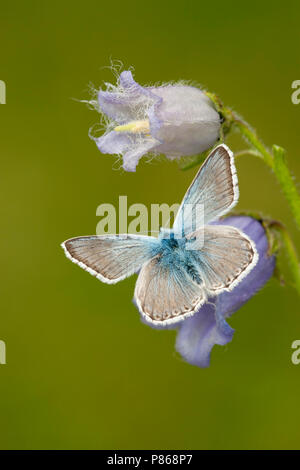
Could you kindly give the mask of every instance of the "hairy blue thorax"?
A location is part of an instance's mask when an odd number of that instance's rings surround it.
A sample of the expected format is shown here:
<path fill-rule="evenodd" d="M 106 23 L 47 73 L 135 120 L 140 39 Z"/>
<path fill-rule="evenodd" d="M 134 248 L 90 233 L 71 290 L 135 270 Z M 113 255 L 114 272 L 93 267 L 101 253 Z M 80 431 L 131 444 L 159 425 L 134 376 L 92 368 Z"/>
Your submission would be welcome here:
<path fill-rule="evenodd" d="M 179 237 L 171 230 L 165 229 L 161 229 L 158 239 L 159 243 L 157 248 L 157 252 L 160 256 L 160 261 L 163 266 L 170 269 L 178 269 L 178 273 L 182 273 L 184 270 L 190 276 L 193 281 L 199 284 L 202 284 L 202 280 L 199 274 L 199 254 L 192 250 L 187 249 L 187 244 L 190 243 L 185 237 Z"/>

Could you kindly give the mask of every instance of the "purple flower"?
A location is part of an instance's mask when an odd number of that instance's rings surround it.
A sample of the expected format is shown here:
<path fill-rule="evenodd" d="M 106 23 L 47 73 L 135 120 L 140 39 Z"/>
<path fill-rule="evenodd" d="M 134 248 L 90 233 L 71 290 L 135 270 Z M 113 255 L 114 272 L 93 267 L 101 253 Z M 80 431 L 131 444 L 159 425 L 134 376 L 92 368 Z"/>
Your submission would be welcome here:
<path fill-rule="evenodd" d="M 107 91 L 100 90 L 98 94 L 98 102 L 97 109 L 108 118 L 105 135 L 94 139 L 101 153 L 118 154 L 123 155 L 123 168 L 127 171 L 134 171 L 141 157 L 147 153 L 158 154 L 165 154 L 169 159 L 201 153 L 211 147 L 219 137 L 220 123 L 220 118 L 209 98 L 198 88 L 182 84 L 165 85 L 157 87 L 143 87 L 135 82 L 130 71 L 123 71 L 120 75 L 116 86 L 107 83 Z"/>
<path fill-rule="evenodd" d="M 225 292 L 211 299 L 205 304 L 193 316 L 178 323 L 178 333 L 176 341 L 176 349 L 186 361 L 193 365 L 201 367 L 208 367 L 210 362 L 210 354 L 212 349 L 215 344 L 224 345 L 231 341 L 233 336 L 234 331 L 228 324 L 225 319 L 229 317 L 251 298 L 260 288 L 262 288 L 272 275 L 275 267 L 275 256 L 268 256 L 268 242 L 265 231 L 260 222 L 253 218 L 244 216 L 231 216 L 217 222 L 217 224 L 228 225 L 236 227 L 249 236 L 256 246 L 259 256 L 258 262 L 251 272 L 230 292 Z"/>

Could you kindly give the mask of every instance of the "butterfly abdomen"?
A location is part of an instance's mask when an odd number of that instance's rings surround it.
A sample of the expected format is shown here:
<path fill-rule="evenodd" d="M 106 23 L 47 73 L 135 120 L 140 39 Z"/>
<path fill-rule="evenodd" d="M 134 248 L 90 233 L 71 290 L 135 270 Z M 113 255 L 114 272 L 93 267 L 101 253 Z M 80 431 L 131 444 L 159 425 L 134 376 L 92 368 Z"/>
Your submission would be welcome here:
<path fill-rule="evenodd" d="M 202 284 L 202 279 L 199 274 L 199 270 L 196 263 L 191 251 L 186 249 L 186 238 L 175 238 L 172 233 L 168 238 L 161 238 L 161 244 L 160 261 L 163 266 L 169 268 L 169 269 L 173 266 L 185 271 L 191 279 L 191 280 L 200 285 Z"/>
<path fill-rule="evenodd" d="M 195 282 L 200 285 L 203 283 L 202 279 L 199 274 L 199 270 L 197 268 L 194 263 L 187 260 L 185 264 L 185 268 L 188 274 L 192 279 Z"/>

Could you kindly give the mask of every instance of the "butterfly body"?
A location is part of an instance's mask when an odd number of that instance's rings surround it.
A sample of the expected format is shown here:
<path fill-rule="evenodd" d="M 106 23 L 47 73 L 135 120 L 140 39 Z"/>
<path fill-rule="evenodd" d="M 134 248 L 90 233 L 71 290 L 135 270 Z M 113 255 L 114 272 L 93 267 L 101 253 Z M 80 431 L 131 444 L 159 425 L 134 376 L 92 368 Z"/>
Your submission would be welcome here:
<path fill-rule="evenodd" d="M 138 273 L 134 297 L 140 312 L 146 321 L 158 325 L 174 324 L 193 314 L 212 296 L 216 296 L 225 291 L 230 291 L 250 272 L 257 262 L 258 258 L 254 243 L 242 232 L 234 227 L 212 224 L 216 219 L 230 210 L 237 202 L 239 194 L 236 174 L 232 152 L 223 144 L 213 150 L 200 169 L 185 196 L 178 212 L 172 229 L 161 229 L 158 238 L 139 235 L 118 235 L 77 237 L 66 241 L 62 244 L 67 257 L 103 282 L 113 284 L 133 274 Z M 223 320 L 218 319 L 218 324 L 226 331 L 231 327 Z"/>
<path fill-rule="evenodd" d="M 203 283 L 200 275 L 199 264 L 192 250 L 187 250 L 188 239 L 184 237 L 177 238 L 174 231 L 162 231 L 159 236 L 160 246 L 159 255 L 160 253 L 160 264 L 165 267 L 169 267 L 171 269 L 175 269 L 179 266 L 181 266 L 191 278 L 191 281 L 193 281 L 200 285 Z"/>

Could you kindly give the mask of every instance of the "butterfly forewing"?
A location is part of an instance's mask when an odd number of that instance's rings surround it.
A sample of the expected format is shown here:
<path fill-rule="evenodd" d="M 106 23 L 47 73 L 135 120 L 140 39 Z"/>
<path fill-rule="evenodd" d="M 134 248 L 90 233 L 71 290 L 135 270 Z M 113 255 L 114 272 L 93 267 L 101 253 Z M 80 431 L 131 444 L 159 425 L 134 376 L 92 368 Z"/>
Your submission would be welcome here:
<path fill-rule="evenodd" d="M 109 236 L 87 236 L 74 238 L 66 241 L 62 245 L 68 258 L 93 275 L 102 281 L 108 283 L 115 283 L 133 274 L 139 270 L 145 262 L 151 258 L 158 242 L 154 237 L 150 237 L 134 235 L 113 235 Z"/>
<path fill-rule="evenodd" d="M 173 230 L 178 234 L 182 233 L 187 234 L 198 229 L 228 212 L 237 203 L 239 195 L 237 178 L 233 155 L 229 148 L 223 144 L 214 149 L 207 158 L 198 172 L 187 192 L 185 195 L 175 220 Z"/>
<path fill-rule="evenodd" d="M 156 324 L 170 324 L 191 315 L 200 308 L 205 301 L 205 295 L 202 286 L 197 285 L 180 265 L 165 265 L 160 255 L 157 255 L 145 264 L 140 271 L 136 285 L 135 292 L 135 299 L 141 313 L 149 322 Z"/>
<path fill-rule="evenodd" d="M 217 294 L 225 290 L 231 290 L 250 272 L 257 262 L 258 256 L 253 242 L 243 233 L 235 227 L 220 225 L 208 225 L 199 232 L 196 232 L 189 235 L 190 241 L 189 249 L 192 249 L 198 263 L 200 274 L 206 289 L 213 294 Z M 200 240 L 199 247 L 197 241 Z"/>

